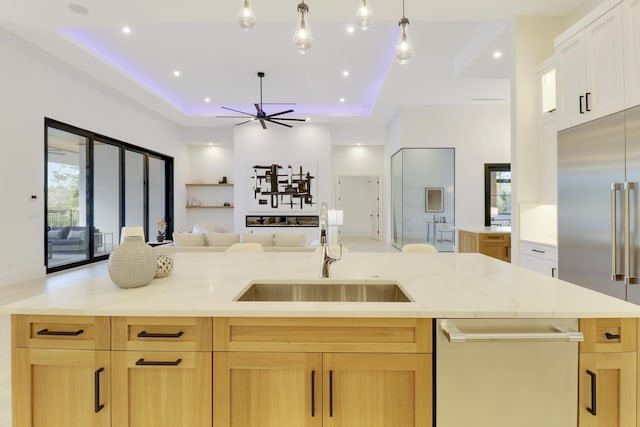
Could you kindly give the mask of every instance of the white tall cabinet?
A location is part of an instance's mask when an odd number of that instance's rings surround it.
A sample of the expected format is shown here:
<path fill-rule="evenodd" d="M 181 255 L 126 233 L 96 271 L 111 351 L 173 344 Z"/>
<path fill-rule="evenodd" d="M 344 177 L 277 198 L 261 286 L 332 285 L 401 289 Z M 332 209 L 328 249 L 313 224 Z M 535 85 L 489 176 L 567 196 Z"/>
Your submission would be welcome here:
<path fill-rule="evenodd" d="M 624 87 L 623 31 L 622 27 L 623 9 L 621 2 L 602 12 L 603 8 L 611 6 L 613 2 L 607 2 L 593 13 L 602 13 L 592 22 L 588 22 L 588 18 L 579 22 L 568 31 L 556 39 L 556 52 L 559 71 L 558 80 L 559 110 L 561 118 L 561 128 L 566 128 L 616 112 L 624 108 L 625 102 Z"/>
<path fill-rule="evenodd" d="M 624 19 L 624 32 L 625 54 L 624 60 L 625 64 L 626 107 L 629 108 L 640 104 L 640 0 L 625 0 L 623 5 Z"/>

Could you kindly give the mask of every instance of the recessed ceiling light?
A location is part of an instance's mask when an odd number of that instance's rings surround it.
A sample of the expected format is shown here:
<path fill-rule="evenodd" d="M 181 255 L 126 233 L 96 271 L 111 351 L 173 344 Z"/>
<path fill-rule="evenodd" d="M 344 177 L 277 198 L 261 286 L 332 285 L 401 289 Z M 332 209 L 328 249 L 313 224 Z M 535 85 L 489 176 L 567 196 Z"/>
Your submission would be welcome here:
<path fill-rule="evenodd" d="M 493 58 L 497 59 L 501 58 L 503 54 L 502 53 L 501 51 L 495 51 L 493 54 Z"/>
<path fill-rule="evenodd" d="M 342 73 L 343 77 L 348 77 L 350 73 L 349 70 L 343 70 Z"/>
<path fill-rule="evenodd" d="M 90 11 L 85 7 L 79 4 L 73 3 L 71 3 L 67 5 L 69 9 L 74 12 L 81 15 L 87 15 Z"/>
<path fill-rule="evenodd" d="M 344 103 L 345 102 L 345 98 L 340 98 L 339 102 L 340 100 L 340 103 Z"/>
<path fill-rule="evenodd" d="M 125 34 L 131 34 L 132 31 L 130 27 L 126 26 L 123 26 L 122 28 L 122 32 Z"/>
<path fill-rule="evenodd" d="M 363 143 L 359 142 L 358 141 L 357 146 L 362 146 L 362 144 Z"/>
<path fill-rule="evenodd" d="M 213 146 L 214 145 L 213 142 L 209 142 L 208 144 L 209 146 Z"/>
<path fill-rule="evenodd" d="M 180 77 L 181 73 L 179 70 L 175 70 L 174 69 L 173 74 L 175 77 Z"/>
<path fill-rule="evenodd" d="M 306 117 L 305 120 L 307 122 L 311 121 L 311 118 L 310 117 Z"/>
<path fill-rule="evenodd" d="M 355 27 L 351 25 L 347 26 L 346 29 L 347 33 L 351 34 L 355 32 Z"/>
<path fill-rule="evenodd" d="M 205 97 L 204 100 L 205 103 L 210 103 L 210 99 L 209 97 Z"/>

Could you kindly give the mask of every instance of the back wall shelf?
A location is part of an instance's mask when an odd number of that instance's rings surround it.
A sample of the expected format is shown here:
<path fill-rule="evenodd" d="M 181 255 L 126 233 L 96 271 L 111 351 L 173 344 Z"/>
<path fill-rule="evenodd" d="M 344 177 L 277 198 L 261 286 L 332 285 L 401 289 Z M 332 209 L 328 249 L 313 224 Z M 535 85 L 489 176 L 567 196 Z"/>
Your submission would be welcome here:
<path fill-rule="evenodd" d="M 233 187 L 234 184 L 230 183 L 186 183 L 185 185 L 187 188 L 192 187 Z M 222 209 L 233 209 L 233 205 L 226 206 L 222 205 L 195 205 L 189 204 L 185 206 L 188 209 L 201 209 L 205 208 Z"/>

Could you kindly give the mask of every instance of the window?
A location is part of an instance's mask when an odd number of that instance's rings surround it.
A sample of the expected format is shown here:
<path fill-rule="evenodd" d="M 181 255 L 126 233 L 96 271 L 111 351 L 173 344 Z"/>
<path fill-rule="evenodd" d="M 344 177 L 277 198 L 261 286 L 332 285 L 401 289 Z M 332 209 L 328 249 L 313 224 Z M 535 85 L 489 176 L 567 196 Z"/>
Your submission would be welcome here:
<path fill-rule="evenodd" d="M 485 226 L 495 225 L 502 226 L 511 226 L 511 175 L 510 164 L 485 164 Z"/>

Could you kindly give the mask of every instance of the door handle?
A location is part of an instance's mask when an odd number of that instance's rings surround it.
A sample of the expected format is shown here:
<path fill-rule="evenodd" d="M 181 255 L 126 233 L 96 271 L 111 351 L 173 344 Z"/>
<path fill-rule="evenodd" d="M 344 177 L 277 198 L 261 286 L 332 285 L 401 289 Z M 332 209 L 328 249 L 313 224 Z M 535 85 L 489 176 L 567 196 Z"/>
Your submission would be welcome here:
<path fill-rule="evenodd" d="M 611 267 L 611 281 L 620 281 L 624 280 L 624 275 L 618 273 L 617 268 L 618 268 L 617 255 L 617 192 L 622 189 L 622 183 L 611 183 L 611 258 L 612 262 Z"/>
<path fill-rule="evenodd" d="M 49 331 L 47 328 L 37 331 L 37 335 L 58 336 L 77 336 L 85 332 L 82 328 L 76 331 Z"/>
<path fill-rule="evenodd" d="M 329 373 L 329 416 L 333 418 L 333 370 L 330 370 Z"/>
<path fill-rule="evenodd" d="M 597 411 L 596 407 L 597 403 L 597 397 L 596 393 L 597 387 L 597 375 L 593 372 L 587 369 L 586 373 L 590 376 L 591 394 L 591 400 L 590 405 L 592 406 L 586 408 L 587 412 L 595 416 L 597 415 Z"/>
<path fill-rule="evenodd" d="M 630 220 L 631 191 L 636 190 L 637 184 L 632 182 L 624 182 L 625 200 L 625 211 L 624 215 L 625 225 L 625 269 L 624 278 L 625 284 L 638 284 L 638 277 L 632 276 L 631 265 L 631 247 Z"/>
<path fill-rule="evenodd" d="M 176 333 L 151 333 L 144 331 L 142 331 L 137 334 L 137 337 L 146 338 L 178 338 L 182 336 L 184 331 L 180 331 Z"/>
<path fill-rule="evenodd" d="M 99 402 L 101 401 L 100 394 L 100 374 L 105 370 L 103 366 L 94 372 L 94 412 L 97 413 L 101 411 L 105 406 Z"/>
<path fill-rule="evenodd" d="M 175 361 L 145 361 L 143 357 L 134 363 L 138 366 L 177 366 L 183 361 L 180 358 Z"/>
<path fill-rule="evenodd" d="M 311 373 L 311 416 L 315 418 L 315 370 L 312 370 Z"/>
<path fill-rule="evenodd" d="M 591 93 L 589 92 L 588 91 L 585 95 L 585 108 L 587 112 L 590 112 L 591 110 L 590 105 L 588 104 L 590 104 L 589 100 L 590 102 Z"/>
<path fill-rule="evenodd" d="M 582 96 L 579 96 L 579 113 L 581 114 L 585 114 L 585 112 L 583 108 L 583 104 L 584 96 L 580 95 Z"/>

